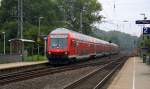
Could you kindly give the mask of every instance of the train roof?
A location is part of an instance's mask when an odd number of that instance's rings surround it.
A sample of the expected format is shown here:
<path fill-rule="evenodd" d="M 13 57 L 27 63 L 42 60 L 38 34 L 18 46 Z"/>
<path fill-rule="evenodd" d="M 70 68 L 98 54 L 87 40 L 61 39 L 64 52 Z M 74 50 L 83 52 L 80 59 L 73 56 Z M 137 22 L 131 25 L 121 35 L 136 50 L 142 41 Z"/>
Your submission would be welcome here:
<path fill-rule="evenodd" d="M 111 45 L 118 47 L 118 45 L 114 43 L 111 43 Z"/>
<path fill-rule="evenodd" d="M 65 28 L 58 28 L 54 30 L 49 34 L 68 34 L 70 31 L 71 33 L 71 31 Z"/>
<path fill-rule="evenodd" d="M 70 30 L 69 30 L 65 28 L 58 28 L 54 30 L 49 34 L 69 34 L 70 32 L 71 36 L 72 38 L 73 36 L 73 38 L 82 40 L 87 41 L 98 43 L 107 44 L 109 44 L 109 42 L 96 38 L 86 35 L 80 33 Z M 112 43 L 111 44 L 111 45 L 116 46 L 118 46 L 116 44 Z"/>

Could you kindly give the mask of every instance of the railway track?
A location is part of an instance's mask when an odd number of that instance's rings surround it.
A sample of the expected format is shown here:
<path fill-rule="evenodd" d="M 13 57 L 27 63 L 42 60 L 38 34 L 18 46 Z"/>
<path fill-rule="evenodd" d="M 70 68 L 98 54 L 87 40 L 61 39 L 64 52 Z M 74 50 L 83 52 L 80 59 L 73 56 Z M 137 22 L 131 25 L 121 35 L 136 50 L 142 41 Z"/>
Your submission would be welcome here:
<path fill-rule="evenodd" d="M 123 57 L 123 60 L 120 59 L 112 61 L 104 65 L 99 67 L 98 69 L 90 73 L 78 80 L 70 84 L 63 88 L 66 89 L 98 89 L 102 88 L 102 87 L 106 82 L 113 74 L 118 68 L 121 68 L 125 62 L 127 58 L 126 56 L 124 59 Z"/>
<path fill-rule="evenodd" d="M 85 67 L 92 66 L 96 66 L 103 65 L 113 60 L 114 59 L 110 60 L 103 60 L 107 58 L 105 58 L 102 60 L 98 60 L 93 62 L 89 62 L 76 64 L 67 66 L 56 67 L 46 66 L 39 68 L 38 68 L 27 70 L 17 72 L 11 73 L 0 75 L 0 85 L 4 85 L 12 82 L 15 82 L 29 79 L 42 76 L 50 74 L 58 73 L 60 72 L 72 70 Z"/>

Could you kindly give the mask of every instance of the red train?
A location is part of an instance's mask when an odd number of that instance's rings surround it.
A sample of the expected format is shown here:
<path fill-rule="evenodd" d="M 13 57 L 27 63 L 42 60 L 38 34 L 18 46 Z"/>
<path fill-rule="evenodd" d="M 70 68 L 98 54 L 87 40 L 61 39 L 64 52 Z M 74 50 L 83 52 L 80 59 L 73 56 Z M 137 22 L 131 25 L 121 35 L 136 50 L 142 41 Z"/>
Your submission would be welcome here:
<path fill-rule="evenodd" d="M 107 42 L 107 41 L 102 40 L 89 36 L 73 31 L 63 28 L 58 28 L 52 31 L 52 32 L 48 34 L 47 49 L 47 54 L 48 60 L 52 63 L 65 63 L 65 62 L 81 60 L 87 58 L 100 56 L 114 54 L 119 52 L 119 48 L 116 44 Z"/>

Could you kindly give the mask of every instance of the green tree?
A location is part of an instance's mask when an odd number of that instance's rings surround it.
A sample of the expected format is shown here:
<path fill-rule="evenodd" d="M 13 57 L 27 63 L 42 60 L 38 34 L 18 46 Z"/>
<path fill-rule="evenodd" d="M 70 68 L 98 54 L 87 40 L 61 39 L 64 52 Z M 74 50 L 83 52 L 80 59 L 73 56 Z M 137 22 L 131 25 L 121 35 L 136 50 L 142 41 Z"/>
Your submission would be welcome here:
<path fill-rule="evenodd" d="M 24 38 L 33 39 L 35 40 L 37 38 L 38 30 L 38 18 L 42 16 L 43 17 L 44 17 L 41 21 L 41 34 L 46 35 L 52 30 L 59 27 L 63 27 L 77 31 L 80 31 L 80 14 L 82 10 L 83 24 L 83 33 L 87 34 L 91 34 L 92 33 L 91 28 L 91 23 L 92 25 L 95 21 L 99 21 L 101 20 L 101 16 L 100 16 L 95 13 L 102 10 L 101 4 L 96 0 L 22 0 L 23 2 L 23 19 L 24 23 L 23 25 L 24 27 L 23 32 L 23 36 Z M 18 25 L 17 24 L 18 10 L 17 12 L 18 6 L 18 0 L 2 0 L 0 10 L 0 32 L 5 31 L 7 36 L 6 39 L 8 40 L 13 38 L 17 38 L 18 31 L 17 27 Z M 71 1 L 73 2 L 68 2 Z"/>
<path fill-rule="evenodd" d="M 63 15 L 63 21 L 66 22 L 67 28 L 77 31 L 80 31 L 80 26 L 81 14 L 82 12 L 82 21 L 83 29 L 83 33 L 87 34 L 91 34 L 92 33 L 91 28 L 91 24 L 92 24 L 96 21 L 100 21 L 102 17 L 102 16 L 96 14 L 96 12 L 101 11 L 102 9 L 101 4 L 96 0 L 58 0 L 58 4 L 60 5 L 58 5 L 63 13 L 64 17 Z"/>
<path fill-rule="evenodd" d="M 147 39 L 145 35 L 143 42 L 142 40 L 141 43 L 141 48 L 147 48 L 147 53 L 145 54 L 150 55 L 150 41 L 149 36 Z"/>

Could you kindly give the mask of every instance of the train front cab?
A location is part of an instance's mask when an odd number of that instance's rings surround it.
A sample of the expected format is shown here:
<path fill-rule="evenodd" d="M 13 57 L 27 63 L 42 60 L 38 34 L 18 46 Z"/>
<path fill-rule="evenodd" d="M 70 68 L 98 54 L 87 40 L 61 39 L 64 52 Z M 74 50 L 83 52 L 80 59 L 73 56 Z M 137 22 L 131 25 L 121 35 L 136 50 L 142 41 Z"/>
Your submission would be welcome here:
<path fill-rule="evenodd" d="M 63 63 L 68 62 L 68 53 L 69 55 L 68 47 L 69 43 L 68 34 L 49 34 L 48 38 L 48 42 L 47 46 L 48 44 L 47 49 L 48 47 L 47 51 L 48 49 L 47 53 L 47 57 L 50 63 L 62 64 Z"/>

